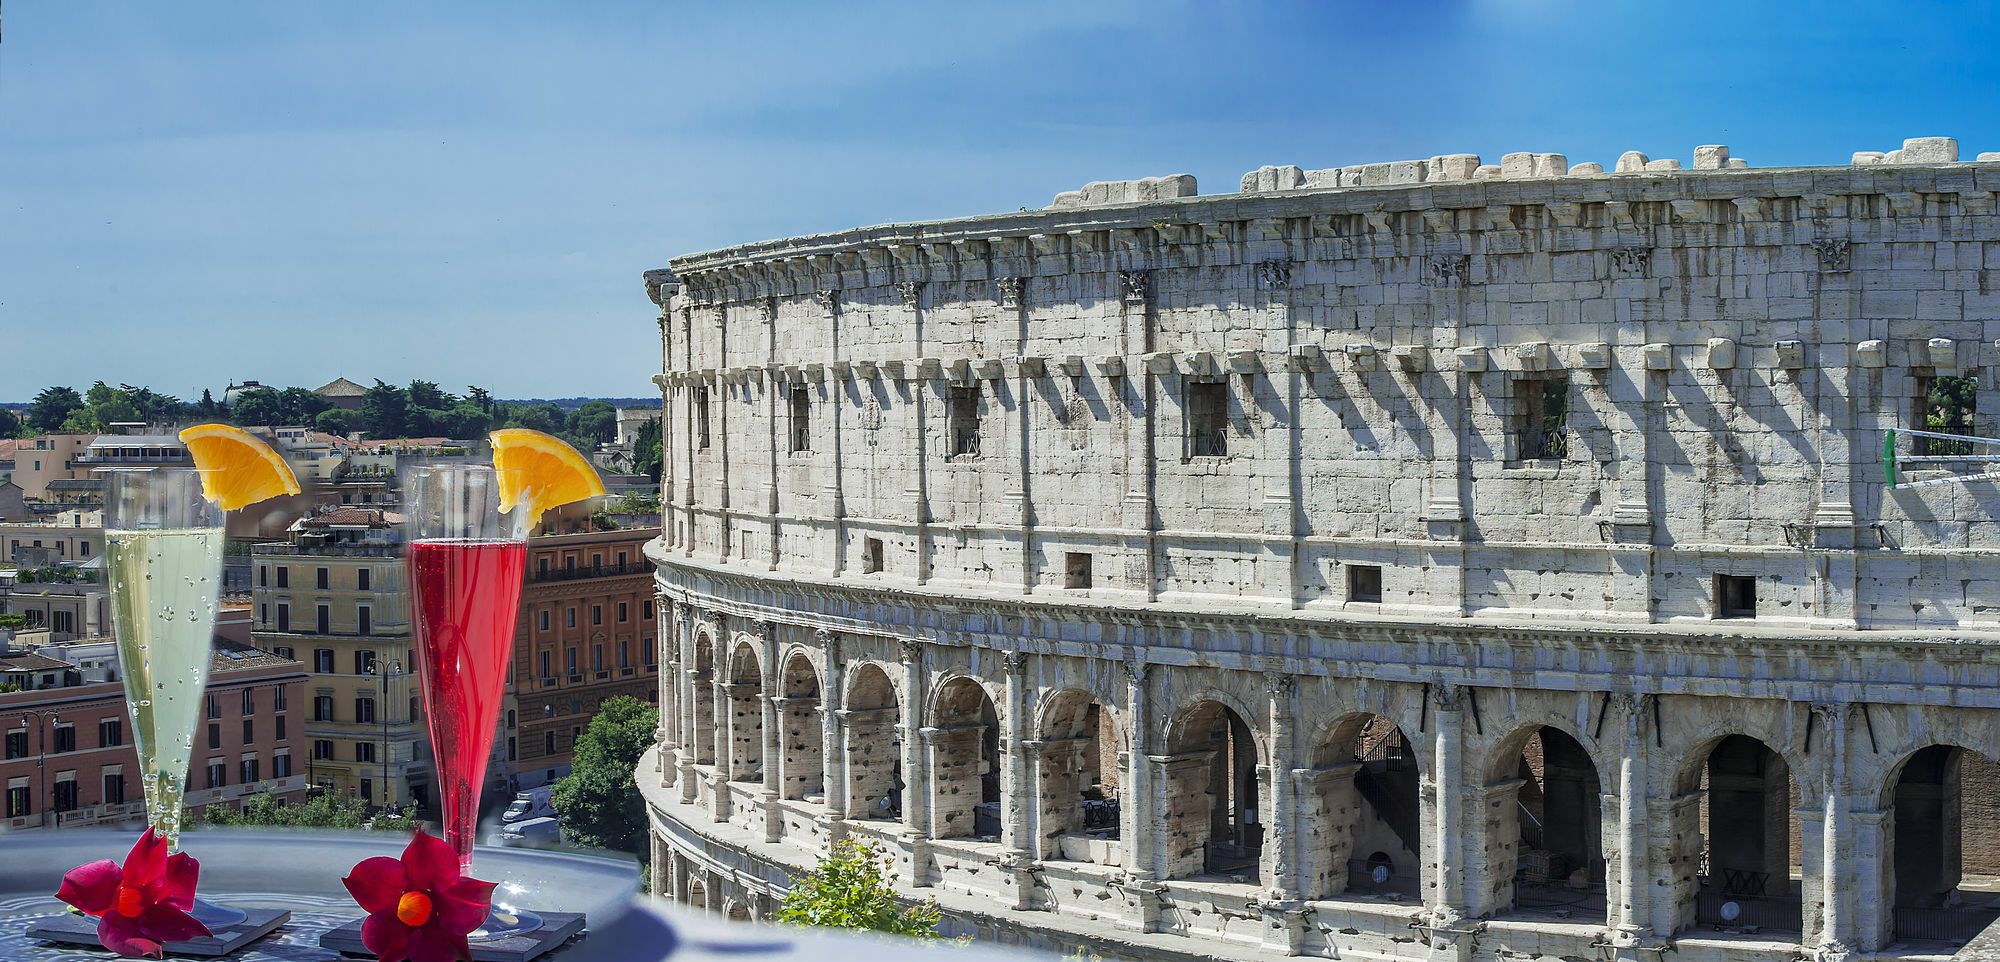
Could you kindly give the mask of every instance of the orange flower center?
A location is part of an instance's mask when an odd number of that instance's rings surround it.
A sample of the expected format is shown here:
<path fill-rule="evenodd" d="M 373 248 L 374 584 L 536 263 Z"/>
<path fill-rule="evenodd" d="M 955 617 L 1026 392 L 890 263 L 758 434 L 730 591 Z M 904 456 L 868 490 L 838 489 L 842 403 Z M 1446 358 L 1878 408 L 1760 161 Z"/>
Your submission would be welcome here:
<path fill-rule="evenodd" d="M 129 886 L 122 885 L 117 889 L 115 907 L 118 913 L 127 917 L 135 918 L 142 914 L 143 908 L 143 896 L 139 889 Z"/>
<path fill-rule="evenodd" d="M 405 892 L 399 901 L 396 916 L 403 924 L 413 927 L 422 926 L 431 918 L 433 910 L 432 901 L 427 895 L 418 891 Z"/>

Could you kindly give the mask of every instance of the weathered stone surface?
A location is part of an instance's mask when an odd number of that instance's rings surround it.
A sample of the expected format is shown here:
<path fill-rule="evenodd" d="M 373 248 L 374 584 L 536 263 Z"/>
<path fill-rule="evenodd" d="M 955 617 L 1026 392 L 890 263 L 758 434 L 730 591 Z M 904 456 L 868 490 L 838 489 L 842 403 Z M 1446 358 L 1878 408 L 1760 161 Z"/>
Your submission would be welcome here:
<path fill-rule="evenodd" d="M 1184 174 L 1125 181 L 1093 182 L 1079 190 L 1057 194 L 1050 208 L 1082 207 L 1147 202 L 1196 195 L 1196 181 L 1192 175 Z"/>
<path fill-rule="evenodd" d="M 1728 147 L 1723 145 L 1708 145 L 1695 147 L 1691 169 L 1699 170 L 1710 169 L 1722 169 L 1727 167 L 1730 156 Z"/>
<path fill-rule="evenodd" d="M 1634 150 L 1625 152 L 1621 155 L 1615 167 L 1615 172 L 1622 173 L 1640 172 L 1646 169 L 1650 161 L 1647 155 L 1639 151 Z"/>

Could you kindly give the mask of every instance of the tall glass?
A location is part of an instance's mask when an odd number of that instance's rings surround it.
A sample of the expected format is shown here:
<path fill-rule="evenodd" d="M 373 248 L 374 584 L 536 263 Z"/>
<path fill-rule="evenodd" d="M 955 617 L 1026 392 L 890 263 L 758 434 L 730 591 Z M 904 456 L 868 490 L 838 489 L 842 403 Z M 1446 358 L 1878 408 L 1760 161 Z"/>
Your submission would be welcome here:
<path fill-rule="evenodd" d="M 200 470 L 184 467 L 106 469 L 104 519 L 108 583 L 114 626 L 150 826 L 178 852 L 187 773 L 206 688 L 223 561 L 224 535 L 222 511 L 204 497 Z M 212 927 L 243 921 L 244 913 L 197 900 L 193 915 Z"/>
<path fill-rule="evenodd" d="M 457 851 L 463 871 L 470 873 L 479 800 L 511 656 L 525 560 L 526 511 L 499 512 L 499 474 L 493 466 L 455 463 L 413 468 L 404 485 L 414 657 L 425 694 L 426 713 L 438 770 L 445 838 Z M 472 939 L 495 939 L 540 927 L 541 919 L 496 900 L 494 911 Z"/>

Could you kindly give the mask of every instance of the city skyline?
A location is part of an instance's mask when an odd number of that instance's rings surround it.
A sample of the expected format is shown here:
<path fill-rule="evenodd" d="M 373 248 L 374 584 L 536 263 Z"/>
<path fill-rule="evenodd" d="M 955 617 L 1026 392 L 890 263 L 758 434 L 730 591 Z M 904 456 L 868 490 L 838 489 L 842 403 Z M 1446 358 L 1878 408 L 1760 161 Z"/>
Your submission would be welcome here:
<path fill-rule="evenodd" d="M 798 6 L 732 10 L 672 6 L 341 8 L 47 6 L 16 11 L 0 59 L 0 323 L 21 355 L 39 358 L 31 384 L 0 382 L 0 397 L 23 400 L 44 384 L 137 383 L 184 396 L 244 378 L 316 384 L 341 376 L 481 385 L 502 396 L 645 394 L 654 334 L 637 277 L 685 252 L 895 220 L 1040 207 L 1089 180 L 1195 173 L 1205 194 L 1233 191 L 1240 173 L 1268 163 L 1321 167 L 1459 152 L 1555 151 L 1609 165 L 1626 148 L 1687 160 L 1696 144 L 1725 143 L 1756 167 L 1843 163 L 1854 150 L 1892 148 L 1909 136 L 1957 136 L 1966 156 L 2000 147 L 1990 104 L 2000 72 L 1981 55 L 1997 18 L 1991 9 L 1938 4 L 1883 18 L 1822 9 L 1810 22 L 1742 4 L 1607 9 L 1576 4 L 1472 3 L 1391 11 L 1365 6 L 1040 5 L 1008 10 Z"/>

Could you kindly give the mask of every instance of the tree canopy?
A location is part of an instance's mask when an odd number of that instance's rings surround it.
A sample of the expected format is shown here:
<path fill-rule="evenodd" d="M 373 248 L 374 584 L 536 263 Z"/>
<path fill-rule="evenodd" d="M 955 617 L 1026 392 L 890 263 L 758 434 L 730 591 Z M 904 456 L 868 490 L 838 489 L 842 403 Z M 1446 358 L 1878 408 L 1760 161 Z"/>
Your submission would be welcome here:
<path fill-rule="evenodd" d="M 64 386 L 50 386 L 38 393 L 29 406 L 27 420 L 29 429 L 37 433 L 58 433 L 73 413 L 84 408 L 84 398 L 72 388 Z"/>
<path fill-rule="evenodd" d="M 629 696 L 618 696 L 602 701 L 584 734 L 575 742 L 570 774 L 556 782 L 551 801 L 561 818 L 564 834 L 581 845 L 630 851 L 645 859 L 649 853 L 647 819 L 644 805 L 633 778 L 639 757 L 652 742 L 659 715 L 654 706 Z"/>
<path fill-rule="evenodd" d="M 942 916 L 935 900 L 907 906 L 900 902 L 890 882 L 890 858 L 877 843 L 850 836 L 835 842 L 807 875 L 794 878 L 776 917 L 777 921 L 805 925 L 878 931 L 930 939 L 938 937 L 937 926 Z"/>

